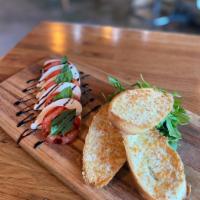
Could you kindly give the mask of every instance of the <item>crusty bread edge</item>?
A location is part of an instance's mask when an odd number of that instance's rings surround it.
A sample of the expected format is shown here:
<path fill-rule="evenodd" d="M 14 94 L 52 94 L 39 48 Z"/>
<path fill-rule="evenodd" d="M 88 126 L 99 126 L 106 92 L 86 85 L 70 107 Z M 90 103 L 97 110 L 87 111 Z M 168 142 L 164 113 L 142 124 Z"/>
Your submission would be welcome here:
<path fill-rule="evenodd" d="M 128 147 L 126 140 L 126 136 L 123 136 L 123 140 L 126 152 L 127 158 L 128 163 L 130 171 L 132 175 L 133 180 L 135 184 L 136 188 L 142 197 L 146 200 L 157 200 L 155 199 L 145 191 L 143 187 L 139 184 L 139 180 L 138 179 L 134 173 L 134 168 L 132 164 L 131 165 L 131 161 L 128 153 L 127 152 L 127 145 Z M 186 198 L 185 196 L 183 200 L 190 200 L 191 189 L 191 185 L 188 183 L 187 184 Z"/>
<path fill-rule="evenodd" d="M 131 122 L 127 122 L 122 119 L 118 116 L 113 113 L 112 111 L 112 107 L 115 100 L 118 96 L 123 94 L 127 92 L 129 90 L 125 90 L 117 95 L 113 98 L 109 105 L 108 112 L 108 117 L 109 119 L 115 127 L 119 129 L 123 136 L 124 135 L 130 135 L 138 133 L 142 133 L 148 131 L 148 130 L 153 128 L 154 126 L 160 122 L 159 120 L 157 123 L 152 123 L 149 127 L 145 128 L 141 128 L 134 126 Z M 173 99 L 171 107 L 162 117 L 163 119 L 172 111 L 174 102 L 173 96 L 169 93 L 166 94 L 171 95 L 172 99 Z M 134 129 L 134 133 L 133 131 Z"/>
<path fill-rule="evenodd" d="M 113 175 L 114 176 L 111 176 L 107 179 L 105 179 L 100 182 L 89 182 L 91 181 L 87 178 L 88 176 L 86 172 L 85 167 L 86 166 L 84 160 L 82 159 L 82 175 L 84 180 L 86 184 L 93 186 L 97 188 L 101 188 L 107 185 L 114 177 L 118 172 L 122 166 L 123 166 L 126 161 L 122 164 L 121 164 Z M 95 118 L 97 114 L 100 111 L 96 112 L 91 121 L 89 125 L 89 127 L 88 131 L 89 133 L 90 126 L 93 120 L 95 120 Z M 85 147 L 84 145 L 83 152 L 82 158 L 83 158 L 85 154 Z M 88 135 L 87 133 L 85 140 L 86 142 Z M 99 109 L 100 110 L 102 107 Z"/>

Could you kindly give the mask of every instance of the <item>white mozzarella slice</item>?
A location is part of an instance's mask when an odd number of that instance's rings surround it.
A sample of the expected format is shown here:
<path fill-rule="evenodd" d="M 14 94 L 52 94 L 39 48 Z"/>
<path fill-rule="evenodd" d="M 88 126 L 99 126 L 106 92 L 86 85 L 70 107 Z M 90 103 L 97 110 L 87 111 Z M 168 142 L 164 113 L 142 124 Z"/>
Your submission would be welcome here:
<path fill-rule="evenodd" d="M 66 88 L 70 87 L 71 89 L 72 87 L 72 92 L 74 97 L 78 99 L 80 99 L 81 95 L 81 91 L 80 87 L 79 87 L 74 84 L 69 82 L 66 82 L 61 84 L 56 87 L 55 86 L 55 85 L 51 87 L 44 92 L 43 93 L 40 97 L 39 99 L 39 103 L 34 105 L 34 110 L 41 110 L 45 107 L 44 106 L 45 103 L 44 103 L 50 94 L 57 93 L 57 92 L 59 93 Z"/>
<path fill-rule="evenodd" d="M 79 101 L 76 100 L 71 98 L 64 98 L 66 99 L 61 99 L 54 102 L 53 102 L 44 108 L 40 114 L 39 114 L 34 123 L 31 124 L 31 129 L 35 129 L 39 128 L 39 127 L 41 124 L 46 114 L 51 110 L 56 107 L 60 106 L 64 106 L 68 109 L 70 110 L 75 109 L 76 109 L 76 115 L 80 115 L 80 114 L 82 111 L 82 106 Z"/>
<path fill-rule="evenodd" d="M 43 74 L 39 80 L 40 83 L 42 81 L 46 78 L 52 73 L 63 68 L 65 65 L 63 64 L 61 65 L 59 65 L 52 67 L 45 72 Z M 69 63 L 69 67 L 72 73 L 73 79 L 78 79 L 79 77 L 79 73 L 76 67 L 74 66 L 76 65 L 70 64 Z"/>

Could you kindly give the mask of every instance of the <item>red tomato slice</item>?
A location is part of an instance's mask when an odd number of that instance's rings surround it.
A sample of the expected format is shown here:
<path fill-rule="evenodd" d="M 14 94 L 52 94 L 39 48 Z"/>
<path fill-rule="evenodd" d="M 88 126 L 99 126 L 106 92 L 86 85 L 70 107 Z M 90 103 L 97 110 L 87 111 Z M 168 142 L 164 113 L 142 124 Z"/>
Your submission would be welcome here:
<path fill-rule="evenodd" d="M 54 97 L 58 94 L 59 94 L 59 92 L 55 92 L 55 93 L 50 94 L 46 100 L 44 105 L 46 106 L 51 103 Z"/>
<path fill-rule="evenodd" d="M 74 141 L 78 135 L 79 131 L 78 129 L 74 129 L 68 132 L 63 136 L 57 135 L 59 136 L 52 136 L 48 135 L 48 137 L 46 139 L 47 143 L 56 144 L 66 144 L 70 143 Z"/>
<path fill-rule="evenodd" d="M 53 72 L 48 76 L 45 78 L 45 82 L 46 81 L 55 76 L 61 73 L 61 69 L 59 69 Z"/>
<path fill-rule="evenodd" d="M 74 126 L 78 129 L 80 127 L 81 121 L 80 117 L 78 115 L 74 120 Z"/>
<path fill-rule="evenodd" d="M 56 84 L 56 82 L 54 81 L 52 81 L 48 83 L 44 88 L 46 90 L 52 86 Z"/>
<path fill-rule="evenodd" d="M 79 131 L 78 129 L 74 129 L 72 130 L 62 137 L 62 144 L 67 144 L 72 142 L 77 138 Z"/>
<path fill-rule="evenodd" d="M 60 106 L 56 107 L 49 111 L 45 116 L 42 123 L 42 128 L 45 132 L 49 132 L 50 130 L 52 120 L 58 116 L 63 110 L 68 109 L 64 106 Z"/>
<path fill-rule="evenodd" d="M 48 65 L 43 66 L 43 68 L 45 72 L 49 69 L 54 66 L 62 64 L 61 63 L 61 61 L 55 61 L 53 62 L 46 64 Z"/>

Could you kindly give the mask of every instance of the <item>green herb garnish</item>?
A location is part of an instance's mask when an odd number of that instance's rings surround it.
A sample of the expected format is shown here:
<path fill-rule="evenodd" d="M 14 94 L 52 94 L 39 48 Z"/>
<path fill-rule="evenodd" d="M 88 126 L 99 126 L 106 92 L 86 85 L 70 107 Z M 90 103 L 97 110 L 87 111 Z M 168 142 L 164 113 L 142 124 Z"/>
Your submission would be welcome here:
<path fill-rule="evenodd" d="M 111 101 L 113 97 L 117 95 L 119 93 L 125 90 L 124 86 L 121 84 L 119 80 L 111 76 L 108 77 L 108 82 L 117 90 L 112 94 L 108 95 L 107 100 L 110 101 Z"/>
<path fill-rule="evenodd" d="M 54 119 L 51 124 L 51 128 L 50 135 L 55 136 L 55 135 L 59 135 L 59 134 L 63 135 L 68 132 L 73 128 L 73 119 L 74 119 L 76 115 L 76 111 L 75 109 L 73 110 L 68 110 L 63 112 Z"/>
<path fill-rule="evenodd" d="M 61 58 L 61 64 L 65 64 L 68 63 L 68 60 L 67 56 L 63 56 L 65 57 Z"/>
<path fill-rule="evenodd" d="M 65 98 L 71 98 L 73 93 L 72 92 L 72 88 L 70 87 L 68 87 L 64 89 L 58 94 L 54 97 L 54 100 L 57 100 Z"/>
<path fill-rule="evenodd" d="M 167 137 L 168 139 L 168 143 L 175 151 L 178 147 L 178 143 L 181 138 L 181 134 L 177 127 L 180 125 L 184 125 L 188 124 L 190 119 L 188 115 L 182 106 L 181 97 L 177 92 L 174 92 L 170 94 L 172 94 L 174 98 L 174 102 L 173 109 L 167 116 L 167 117 L 160 122 L 156 127 L 157 130 L 159 130 L 160 134 Z M 125 89 L 118 80 L 112 77 L 108 77 L 108 80 L 110 84 L 114 86 L 117 90 L 112 94 L 108 96 L 108 100 L 111 100 L 114 96 L 122 91 L 126 90 Z M 141 80 L 139 80 L 133 85 L 131 86 L 138 88 L 152 88 L 157 89 L 165 93 L 167 91 L 161 88 L 156 87 L 153 85 L 144 80 L 142 76 L 141 75 Z"/>
<path fill-rule="evenodd" d="M 71 71 L 68 65 L 69 64 L 65 64 L 62 69 L 60 74 L 56 77 L 56 80 L 55 80 L 57 84 L 64 82 L 71 82 L 73 78 L 72 72 Z"/>

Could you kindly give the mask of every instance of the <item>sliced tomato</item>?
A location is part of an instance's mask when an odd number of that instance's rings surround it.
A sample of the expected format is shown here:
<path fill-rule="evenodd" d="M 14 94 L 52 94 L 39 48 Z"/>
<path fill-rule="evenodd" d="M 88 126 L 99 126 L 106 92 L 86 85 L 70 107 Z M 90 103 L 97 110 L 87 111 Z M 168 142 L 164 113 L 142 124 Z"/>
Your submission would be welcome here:
<path fill-rule="evenodd" d="M 43 88 L 46 90 L 52 86 L 58 83 L 55 82 L 55 80 L 50 82 Z"/>
<path fill-rule="evenodd" d="M 52 67 L 57 66 L 55 65 L 60 65 L 61 63 L 61 61 L 56 61 L 52 62 L 47 64 L 48 65 L 43 66 L 43 68 L 45 72 Z"/>
<path fill-rule="evenodd" d="M 78 115 L 74 120 L 74 126 L 78 129 L 80 127 L 81 121 L 81 119 Z"/>
<path fill-rule="evenodd" d="M 59 94 L 59 92 L 55 92 L 55 93 L 50 94 L 46 100 L 44 105 L 46 106 L 52 102 L 54 97 L 58 94 Z"/>
<path fill-rule="evenodd" d="M 67 144 L 72 142 L 77 138 L 79 131 L 78 129 L 73 129 L 73 130 L 65 134 L 62 138 L 62 144 Z"/>
<path fill-rule="evenodd" d="M 50 135 L 46 138 L 46 142 L 48 143 L 55 144 L 66 144 L 70 143 L 74 141 L 78 135 L 79 131 L 78 129 L 74 129 L 72 130 L 69 132 L 68 132 L 63 136 L 60 135 L 56 136 L 50 136 Z"/>
<path fill-rule="evenodd" d="M 46 132 L 50 132 L 51 123 L 53 119 L 57 117 L 61 112 L 67 109 L 65 106 L 60 106 L 56 107 L 49 111 L 45 116 L 42 123 L 42 129 Z"/>
<path fill-rule="evenodd" d="M 62 144 L 62 137 L 60 136 L 54 136 L 48 135 L 48 137 L 46 139 L 47 143 L 54 144 Z"/>
<path fill-rule="evenodd" d="M 61 69 L 59 69 L 53 72 L 48 76 L 45 78 L 45 82 L 46 81 L 55 76 L 61 73 Z"/>

